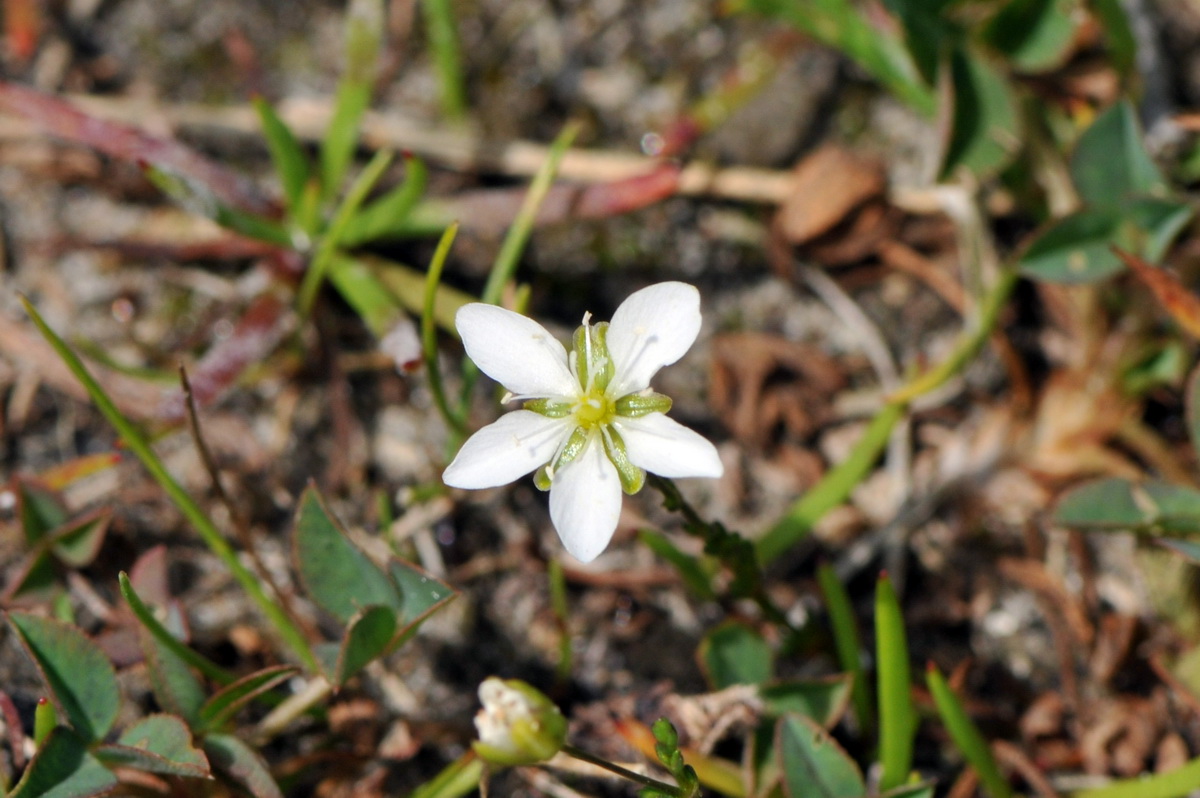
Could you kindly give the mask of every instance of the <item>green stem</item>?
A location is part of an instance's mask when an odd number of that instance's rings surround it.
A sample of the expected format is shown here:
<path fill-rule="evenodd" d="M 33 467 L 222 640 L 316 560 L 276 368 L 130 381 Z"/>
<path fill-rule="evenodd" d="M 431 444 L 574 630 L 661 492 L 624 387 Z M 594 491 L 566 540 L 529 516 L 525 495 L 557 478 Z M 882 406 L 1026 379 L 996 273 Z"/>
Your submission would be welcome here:
<path fill-rule="evenodd" d="M 560 162 L 579 131 L 580 125 L 574 122 L 567 124 L 551 146 L 546 159 L 534 177 L 520 209 L 499 250 L 482 293 L 480 301 L 487 304 L 498 304 L 504 287 L 512 278 L 521 255 L 525 248 L 535 223 L 538 211 L 550 188 L 557 173 Z M 463 367 L 463 387 L 460 404 L 462 417 L 466 419 L 471 395 L 479 373 L 478 369 L 472 361 L 466 360 Z"/>
<path fill-rule="evenodd" d="M 855 487 L 865 478 L 887 445 L 891 432 L 913 400 L 938 388 L 959 371 L 976 355 L 995 328 L 1000 314 L 1017 282 L 1019 275 L 1015 269 L 1007 267 L 982 301 L 977 323 L 963 335 L 953 351 L 945 360 L 899 389 L 888 397 L 885 405 L 875 416 L 847 458 L 826 473 L 824 477 L 793 505 L 786 514 L 757 544 L 758 560 L 765 565 L 770 563 L 805 537 L 815 524 L 830 510 L 846 501 Z"/>
<path fill-rule="evenodd" d="M 435 302 L 442 272 L 451 247 L 458 231 L 458 222 L 450 225 L 441 236 L 426 275 L 421 323 L 422 348 L 429 387 L 437 408 L 455 437 L 465 437 L 466 430 L 463 418 L 451 410 L 445 393 L 437 360 L 437 342 L 435 312 Z"/>
<path fill-rule="evenodd" d="M 650 787 L 663 793 L 681 798 L 685 797 L 685 792 L 676 786 L 667 784 L 635 772 L 598 757 L 569 744 L 564 744 L 561 750 L 563 753 L 602 768 L 645 787 Z"/>
<path fill-rule="evenodd" d="M 392 153 L 382 150 L 377 153 L 359 175 L 347 193 L 321 239 L 303 279 L 298 296 L 298 309 L 302 318 L 307 318 L 310 314 L 320 286 L 338 249 L 344 233 L 368 194 L 390 164 L 393 157 Z"/>
<path fill-rule="evenodd" d="M 231 573 L 276 629 L 283 639 L 306 666 L 319 673 L 320 668 L 304 635 L 287 614 L 264 593 L 258 576 L 241 564 L 234 550 L 199 506 L 170 473 L 138 429 L 125 417 L 71 349 L 47 324 L 27 298 L 22 296 L 21 300 L 27 312 L 41 333 L 87 391 L 92 401 L 121 437 L 200 535 L 211 551 L 223 561 Z"/>
<path fill-rule="evenodd" d="M 864 479 L 886 447 L 893 429 L 902 417 L 907 404 L 889 403 L 884 406 L 871 421 L 865 432 L 845 459 L 829 471 L 792 506 L 787 513 L 756 545 L 759 562 L 766 566 L 805 537 L 815 524 L 829 511 L 846 501 L 855 487 Z"/>
<path fill-rule="evenodd" d="M 410 794 L 408 798 L 457 798 L 473 791 L 478 787 L 484 772 L 485 764 L 471 749 L 448 765 L 436 776 L 419 787 Z"/>
<path fill-rule="evenodd" d="M 123 571 L 119 573 L 120 591 L 137 619 L 157 641 L 186 663 L 221 685 L 231 684 L 237 677 L 204 657 L 178 639 L 163 626 L 136 593 L 127 574 Z"/>
<path fill-rule="evenodd" d="M 461 54 L 453 6 L 450 0 L 424 0 L 423 5 L 427 33 L 434 58 L 434 63 L 438 78 L 442 111 L 452 121 L 459 122 L 465 118 L 467 105 L 464 85 Z"/>

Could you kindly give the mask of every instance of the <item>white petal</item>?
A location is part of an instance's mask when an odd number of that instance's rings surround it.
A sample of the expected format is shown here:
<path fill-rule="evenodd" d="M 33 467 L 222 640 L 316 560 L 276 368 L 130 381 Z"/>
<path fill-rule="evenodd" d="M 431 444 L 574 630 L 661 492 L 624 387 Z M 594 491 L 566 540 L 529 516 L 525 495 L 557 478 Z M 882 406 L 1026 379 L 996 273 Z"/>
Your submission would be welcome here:
<path fill-rule="evenodd" d="M 538 323 L 529 318 L 497 306 L 472 302 L 460 308 L 456 315 L 456 326 L 468 355 L 484 373 L 515 394 L 525 396 L 568 396 L 578 393 L 579 388 L 568 367 L 567 354 L 562 344 Z"/>
<path fill-rule="evenodd" d="M 616 371 L 609 394 L 619 397 L 648 387 L 650 379 L 661 367 L 675 362 L 690 348 L 700 330 L 701 322 L 699 293 L 695 287 L 681 282 L 663 282 L 640 290 L 629 296 L 615 311 L 608 329 L 606 340 Z"/>
<path fill-rule="evenodd" d="M 621 509 L 622 492 L 617 471 L 605 455 L 598 440 L 593 439 L 576 459 L 556 472 L 550 490 L 550 509 L 551 517 L 566 550 L 581 562 L 590 562 L 606 548 L 616 529 Z"/>
<path fill-rule="evenodd" d="M 654 413 L 638 418 L 617 418 L 613 424 L 623 438 L 629 459 L 634 465 L 664 477 L 720 477 L 723 473 L 723 465 L 716 449 L 711 442 L 695 432 L 660 413 Z"/>
<path fill-rule="evenodd" d="M 570 419 L 551 419 L 528 410 L 517 410 L 503 415 L 495 422 L 479 430 L 466 441 L 453 461 L 443 473 L 443 480 L 448 486 L 469 489 L 482 489 L 506 484 L 548 463 L 555 455 L 559 445 L 571 431 Z"/>

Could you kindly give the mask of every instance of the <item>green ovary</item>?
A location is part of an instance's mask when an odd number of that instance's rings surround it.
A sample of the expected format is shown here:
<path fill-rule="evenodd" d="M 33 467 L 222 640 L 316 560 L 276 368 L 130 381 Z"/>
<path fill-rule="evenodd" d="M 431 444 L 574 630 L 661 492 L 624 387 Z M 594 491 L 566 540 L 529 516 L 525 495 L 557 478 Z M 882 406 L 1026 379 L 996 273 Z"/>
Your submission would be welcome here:
<path fill-rule="evenodd" d="M 591 428 L 609 423 L 615 415 L 613 402 L 602 394 L 593 392 L 582 397 L 574 408 L 574 416 L 579 425 L 587 428 Z"/>

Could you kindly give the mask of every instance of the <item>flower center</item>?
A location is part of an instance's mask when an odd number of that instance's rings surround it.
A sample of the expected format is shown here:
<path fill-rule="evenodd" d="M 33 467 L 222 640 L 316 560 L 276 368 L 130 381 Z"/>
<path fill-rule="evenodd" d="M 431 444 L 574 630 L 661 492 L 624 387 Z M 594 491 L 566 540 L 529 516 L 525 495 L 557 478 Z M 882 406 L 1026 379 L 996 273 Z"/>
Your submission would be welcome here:
<path fill-rule="evenodd" d="M 610 423 L 614 414 L 614 403 L 601 393 L 594 391 L 581 397 L 573 409 L 574 416 L 579 425 L 588 428 L 592 428 Z"/>

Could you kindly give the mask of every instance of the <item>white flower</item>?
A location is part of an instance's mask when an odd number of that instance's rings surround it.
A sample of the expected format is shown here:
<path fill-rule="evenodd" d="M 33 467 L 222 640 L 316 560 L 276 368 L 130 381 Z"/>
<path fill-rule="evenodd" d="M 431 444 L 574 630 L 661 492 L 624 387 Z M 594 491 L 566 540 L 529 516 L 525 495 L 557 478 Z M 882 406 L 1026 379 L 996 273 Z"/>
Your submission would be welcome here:
<path fill-rule="evenodd" d="M 471 303 L 458 310 L 456 323 L 467 353 L 482 371 L 509 390 L 506 400 L 524 400 L 523 408 L 506 414 L 468 439 L 443 475 L 446 485 L 474 489 L 501 486 L 537 469 L 537 486 L 550 490 L 550 515 L 568 553 L 587 563 L 604 551 L 618 524 L 622 491 L 633 495 L 642 487 L 646 470 L 665 477 L 720 477 L 724 470 L 716 450 L 709 441 L 665 416 L 672 400 L 649 389 L 650 378 L 662 367 L 678 360 L 690 347 L 700 330 L 699 292 L 691 285 L 668 281 L 637 291 L 618 307 L 610 323 L 590 324 L 590 313 L 575 334 L 570 353 L 539 324 L 526 317 L 492 305 Z"/>
<path fill-rule="evenodd" d="M 544 695 L 528 684 L 518 680 L 502 680 L 493 676 L 484 680 L 477 691 L 483 707 L 474 719 L 479 738 L 472 746 L 478 755 L 492 763 L 509 766 L 532 764 L 549 760 L 561 749 L 566 739 L 567 723 L 560 710 Z"/>

